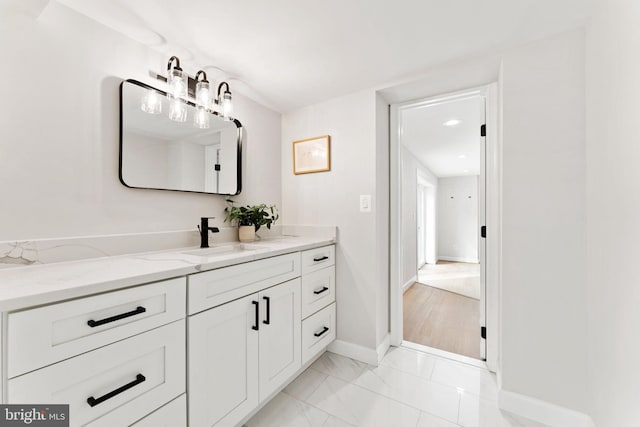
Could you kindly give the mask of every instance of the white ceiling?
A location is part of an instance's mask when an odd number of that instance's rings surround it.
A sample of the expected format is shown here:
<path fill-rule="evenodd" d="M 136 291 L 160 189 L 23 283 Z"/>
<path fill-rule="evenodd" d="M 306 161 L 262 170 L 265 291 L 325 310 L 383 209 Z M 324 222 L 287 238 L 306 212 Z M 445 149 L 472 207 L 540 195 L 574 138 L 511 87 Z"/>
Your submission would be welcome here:
<path fill-rule="evenodd" d="M 480 126 L 484 123 L 481 97 L 476 97 L 453 101 L 436 105 L 403 110 L 400 117 L 401 127 L 401 142 L 406 147 L 438 178 L 446 177 L 480 175 Z M 444 123 L 452 119 L 460 120 L 460 124 L 453 126 L 445 126 Z"/>
<path fill-rule="evenodd" d="M 256 1 L 191 0 L 187 1 L 146 0 L 57 0 L 62 3 L 169 56 L 177 55 L 185 62 L 232 80 L 236 87 L 264 104 L 282 112 L 360 90 L 379 86 L 421 73 L 430 67 L 471 55 L 503 48 L 583 25 L 588 16 L 590 0 L 346 0 L 303 1 L 297 0 Z"/>

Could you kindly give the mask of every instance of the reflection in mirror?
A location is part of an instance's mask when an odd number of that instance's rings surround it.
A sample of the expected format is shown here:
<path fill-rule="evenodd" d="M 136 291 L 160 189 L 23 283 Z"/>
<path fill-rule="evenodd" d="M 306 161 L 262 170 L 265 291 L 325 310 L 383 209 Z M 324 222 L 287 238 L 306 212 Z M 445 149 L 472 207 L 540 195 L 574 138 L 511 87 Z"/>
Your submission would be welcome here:
<path fill-rule="evenodd" d="M 179 100 L 187 116 L 184 121 L 171 120 L 168 115 L 176 108 L 170 104 L 177 101 L 166 98 L 165 93 L 133 80 L 126 80 L 121 86 L 120 181 L 126 186 L 134 188 L 159 189 L 231 195 L 240 193 L 241 187 L 241 151 L 242 129 L 240 122 L 225 120 L 216 114 L 205 111 L 208 120 L 203 120 L 202 113 L 192 103 Z M 208 122 L 208 127 L 197 126 L 204 121 Z"/>

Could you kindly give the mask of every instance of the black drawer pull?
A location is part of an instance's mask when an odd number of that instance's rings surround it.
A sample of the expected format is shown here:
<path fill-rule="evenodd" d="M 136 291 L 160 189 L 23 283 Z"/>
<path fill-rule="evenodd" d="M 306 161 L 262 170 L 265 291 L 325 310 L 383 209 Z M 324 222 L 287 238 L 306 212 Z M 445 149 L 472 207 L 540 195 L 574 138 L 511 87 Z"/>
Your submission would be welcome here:
<path fill-rule="evenodd" d="M 263 298 L 266 302 L 266 318 L 263 322 L 264 324 L 269 325 L 270 323 L 270 297 L 264 296 Z"/>
<path fill-rule="evenodd" d="M 100 320 L 88 320 L 87 323 L 91 328 L 95 327 L 112 322 L 136 315 L 146 312 L 146 308 L 142 307 L 143 306 L 138 306 L 135 310 L 125 313 L 117 315 Z"/>
<path fill-rule="evenodd" d="M 315 262 L 319 262 L 324 261 L 330 258 L 327 256 L 322 256 L 318 258 L 313 258 L 314 263 Z"/>
<path fill-rule="evenodd" d="M 258 331 L 259 329 L 259 302 L 257 301 L 252 301 L 252 303 L 255 307 L 255 325 L 251 327 L 253 328 L 251 329 Z"/>
<path fill-rule="evenodd" d="M 322 331 L 315 333 L 314 334 L 315 337 L 319 337 L 326 333 L 328 330 L 329 332 L 329 328 L 325 326 Z"/>
<path fill-rule="evenodd" d="M 133 381 L 120 387 L 119 388 L 108 393 L 100 397 L 96 398 L 92 396 L 87 399 L 87 403 L 92 407 L 93 407 L 137 385 L 140 384 L 146 380 L 145 376 L 141 374 L 137 374 L 136 379 Z"/>
<path fill-rule="evenodd" d="M 324 285 L 321 289 L 317 290 L 316 289 L 313 293 L 317 295 L 321 294 L 330 289 Z"/>

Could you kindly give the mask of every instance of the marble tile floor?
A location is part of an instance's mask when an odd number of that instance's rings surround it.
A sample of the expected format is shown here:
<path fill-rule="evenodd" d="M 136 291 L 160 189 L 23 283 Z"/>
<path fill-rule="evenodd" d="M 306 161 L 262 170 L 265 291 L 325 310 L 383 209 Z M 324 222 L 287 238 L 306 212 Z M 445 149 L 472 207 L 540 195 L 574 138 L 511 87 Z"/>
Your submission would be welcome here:
<path fill-rule="evenodd" d="M 246 423 L 244 427 L 340 427 L 355 426 L 378 427 L 546 427 L 541 424 L 500 411 L 497 406 L 497 388 L 495 376 L 484 369 L 404 347 L 391 347 L 378 368 L 328 352 L 323 355 L 252 418 Z"/>

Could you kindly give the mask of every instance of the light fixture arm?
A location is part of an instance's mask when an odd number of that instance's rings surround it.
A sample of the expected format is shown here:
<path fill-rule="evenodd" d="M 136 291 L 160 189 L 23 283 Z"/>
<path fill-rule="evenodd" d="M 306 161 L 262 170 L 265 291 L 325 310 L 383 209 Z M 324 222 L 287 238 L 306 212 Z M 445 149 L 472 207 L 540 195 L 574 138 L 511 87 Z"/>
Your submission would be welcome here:
<path fill-rule="evenodd" d="M 224 81 L 219 84 L 217 92 L 217 99 L 220 99 L 221 91 L 223 86 L 227 86 L 226 87 L 225 93 L 229 93 L 230 95 L 230 91 L 229 84 L 226 82 Z"/>
<path fill-rule="evenodd" d="M 200 70 L 196 73 L 195 77 L 195 81 L 198 82 L 204 82 L 208 83 L 206 72 L 202 70 Z M 200 80 L 200 78 L 202 75 L 202 80 Z"/>
<path fill-rule="evenodd" d="M 178 57 L 174 56 L 172 56 L 169 60 L 167 66 L 167 71 L 169 71 L 173 68 L 178 69 L 178 70 L 182 71 L 182 69 L 180 66 L 180 61 Z M 174 63 L 175 61 L 175 65 Z"/>

